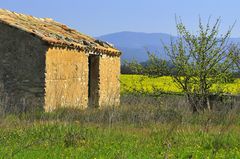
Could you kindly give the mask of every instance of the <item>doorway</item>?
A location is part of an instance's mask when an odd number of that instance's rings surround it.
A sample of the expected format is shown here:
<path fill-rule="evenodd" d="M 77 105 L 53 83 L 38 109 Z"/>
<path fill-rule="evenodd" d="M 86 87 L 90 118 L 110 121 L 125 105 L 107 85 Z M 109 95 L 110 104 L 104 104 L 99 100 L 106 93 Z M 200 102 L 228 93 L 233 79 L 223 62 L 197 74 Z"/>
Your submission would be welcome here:
<path fill-rule="evenodd" d="M 98 107 L 99 105 L 99 56 L 97 55 L 89 55 L 88 62 L 89 70 L 88 87 L 88 95 L 89 107 Z"/>

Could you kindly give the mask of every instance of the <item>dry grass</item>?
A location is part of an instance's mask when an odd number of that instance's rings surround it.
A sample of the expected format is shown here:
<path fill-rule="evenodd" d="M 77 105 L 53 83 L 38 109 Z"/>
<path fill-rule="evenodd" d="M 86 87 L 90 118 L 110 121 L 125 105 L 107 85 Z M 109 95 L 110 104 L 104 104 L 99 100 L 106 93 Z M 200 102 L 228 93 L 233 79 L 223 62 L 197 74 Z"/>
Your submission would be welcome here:
<path fill-rule="evenodd" d="M 4 148 L 0 150 L 0 158 L 64 158 L 68 157 L 89 158 L 208 158 L 222 158 L 240 156 L 239 136 L 240 114 L 239 109 L 216 110 L 199 114 L 192 114 L 185 102 L 184 98 L 177 96 L 162 96 L 158 98 L 154 98 L 147 96 L 126 96 L 122 98 L 121 106 L 98 109 L 76 110 L 78 109 L 59 109 L 51 113 L 36 112 L 17 115 L 6 115 L 1 117 L 0 122 L 0 146 Z"/>

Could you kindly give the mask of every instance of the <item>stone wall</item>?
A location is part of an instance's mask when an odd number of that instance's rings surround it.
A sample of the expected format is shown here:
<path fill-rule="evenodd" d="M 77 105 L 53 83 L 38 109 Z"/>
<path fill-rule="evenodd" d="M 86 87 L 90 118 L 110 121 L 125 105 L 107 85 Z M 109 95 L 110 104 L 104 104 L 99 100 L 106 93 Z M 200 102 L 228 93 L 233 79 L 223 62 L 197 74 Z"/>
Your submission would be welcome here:
<path fill-rule="evenodd" d="M 46 86 L 45 90 L 46 94 L 45 99 L 45 111 L 51 111 L 57 108 L 62 107 L 74 107 L 82 109 L 87 107 L 88 103 L 88 56 L 84 52 L 80 52 L 73 50 L 63 49 L 53 47 L 55 48 L 51 48 L 47 51 L 46 58 Z"/>
<path fill-rule="evenodd" d="M 49 48 L 49 46 L 38 38 L 28 33 L 4 24 L 0 24 L 0 112 L 20 112 L 33 111 L 37 109 L 44 109 L 47 111 L 51 111 L 59 107 L 76 107 L 82 109 L 92 105 L 101 107 L 111 105 L 118 105 L 120 101 L 120 83 L 119 79 L 120 73 L 120 57 L 112 57 L 104 55 L 100 56 L 92 55 L 91 68 L 90 75 L 88 68 L 89 55 L 83 52 L 72 50 L 54 47 Z M 92 80 L 92 84 L 88 82 Z"/>
<path fill-rule="evenodd" d="M 15 28 L 9 26 L 4 24 L 0 24 L 0 88 L 0 111 L 9 112 L 24 112 L 28 110 L 34 110 L 38 108 L 43 108 L 44 101 L 44 97 L 45 61 L 45 53 L 47 49 L 47 45 L 37 38 L 30 34 Z"/>
<path fill-rule="evenodd" d="M 100 107 L 109 106 L 116 106 L 120 104 L 120 57 L 112 57 L 104 55 L 102 56 L 100 56 L 99 63 L 99 88 L 99 96 L 100 94 L 99 101 L 99 105 Z"/>

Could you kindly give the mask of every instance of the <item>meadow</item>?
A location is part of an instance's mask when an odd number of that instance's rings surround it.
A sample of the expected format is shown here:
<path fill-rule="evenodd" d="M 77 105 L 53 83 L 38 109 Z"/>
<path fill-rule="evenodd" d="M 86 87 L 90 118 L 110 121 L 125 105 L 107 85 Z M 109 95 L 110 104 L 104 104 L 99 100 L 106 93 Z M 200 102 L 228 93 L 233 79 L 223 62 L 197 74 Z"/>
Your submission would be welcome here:
<path fill-rule="evenodd" d="M 66 110 L 62 110 L 55 113 L 45 114 L 15 116 L 11 115 L 1 119 L 0 128 L 0 158 L 54 158 L 87 158 L 91 159 L 98 158 L 119 158 L 123 159 L 132 158 L 150 158 L 240 158 L 240 115 L 232 112 L 226 114 L 218 113 L 213 114 L 207 113 L 196 116 L 191 115 L 185 116 L 180 112 L 172 110 L 164 110 L 160 108 L 146 107 L 140 106 L 131 110 L 126 107 L 117 109 L 115 108 L 93 111 Z"/>
<path fill-rule="evenodd" d="M 180 158 L 218 158 L 240 158 L 240 103 L 235 103 L 235 107 L 228 109 L 218 109 L 197 114 L 192 114 L 181 91 L 173 81 L 171 77 L 149 78 L 145 76 L 133 75 L 121 75 L 121 105 L 118 107 L 111 107 L 100 109 L 89 109 L 85 110 L 69 109 L 60 109 L 50 113 L 38 112 L 13 115 L 14 114 L 6 114 L 0 117 L 0 158 L 22 159 L 35 158 L 43 159 L 48 158 L 54 159 L 69 158 L 96 159 L 138 159 L 167 158 L 171 159 Z M 212 91 L 224 90 L 226 93 L 237 94 L 239 91 L 240 80 L 237 79 L 231 83 L 214 85 Z M 147 95 L 156 92 L 164 93 L 159 96 L 142 96 L 143 90 Z"/>
<path fill-rule="evenodd" d="M 171 101 L 158 102 L 162 99 L 149 100 L 136 98 L 133 105 L 128 99 L 123 99 L 124 103 L 119 107 L 114 107 L 102 109 L 87 110 L 61 109 L 51 113 L 46 113 L 40 112 L 17 115 L 6 115 L 0 119 L 0 158 L 38 158 L 42 159 L 49 158 L 57 159 L 61 158 L 106 159 L 117 158 L 122 159 L 181 158 L 240 158 L 240 111 L 236 109 L 230 111 L 216 112 L 207 112 L 200 114 L 193 114 L 184 108 L 168 107 L 165 102 L 174 105 Z"/>

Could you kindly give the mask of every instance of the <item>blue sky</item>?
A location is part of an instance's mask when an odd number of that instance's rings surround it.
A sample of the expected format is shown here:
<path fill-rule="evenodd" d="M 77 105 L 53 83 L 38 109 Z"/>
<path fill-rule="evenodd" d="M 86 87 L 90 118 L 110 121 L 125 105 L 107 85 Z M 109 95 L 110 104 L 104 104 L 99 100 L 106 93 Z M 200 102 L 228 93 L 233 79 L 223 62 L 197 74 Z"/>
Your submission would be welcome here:
<path fill-rule="evenodd" d="M 28 14 L 39 17 L 50 17 L 57 21 L 61 22 L 82 32 L 93 36 L 97 36 L 109 33 L 124 31 L 147 32 L 159 32 L 172 34 L 176 34 L 175 23 L 175 14 L 181 17 L 183 21 L 192 32 L 195 32 L 198 21 L 198 17 L 201 16 L 203 20 L 207 20 L 210 15 L 214 21 L 217 17 L 221 17 L 222 21 L 221 30 L 223 32 L 227 30 L 235 21 L 237 21 L 234 29 L 232 33 L 232 37 L 240 37 L 240 13 L 239 9 L 240 5 L 240 0 L 1 0 L 0 4 L 0 8 L 4 8 L 16 12 Z"/>

